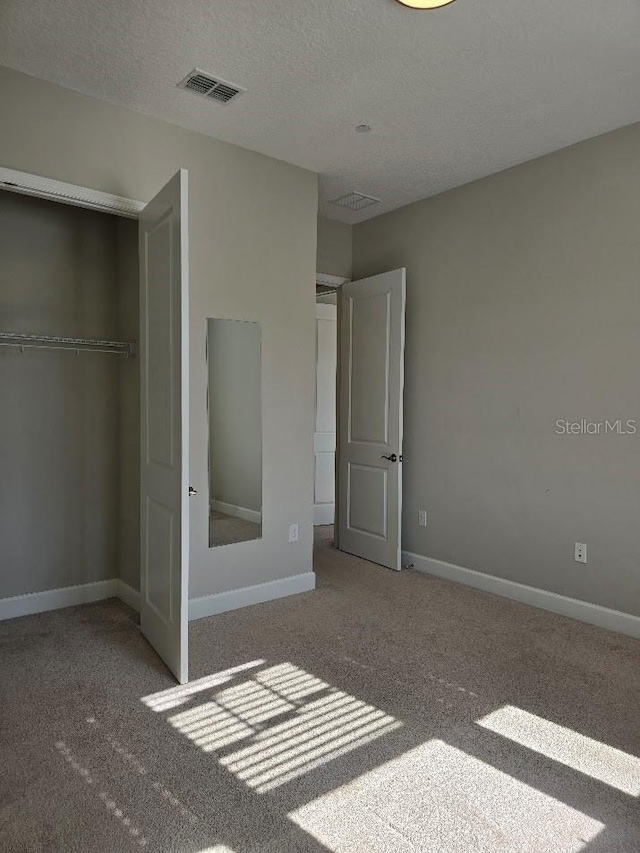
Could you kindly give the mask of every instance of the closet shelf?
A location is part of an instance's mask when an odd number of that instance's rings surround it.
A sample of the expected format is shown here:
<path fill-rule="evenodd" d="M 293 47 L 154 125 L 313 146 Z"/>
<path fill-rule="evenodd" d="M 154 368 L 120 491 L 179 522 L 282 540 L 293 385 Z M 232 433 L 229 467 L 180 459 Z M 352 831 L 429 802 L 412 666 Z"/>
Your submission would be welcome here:
<path fill-rule="evenodd" d="M 0 332 L 0 346 L 7 346 L 22 349 L 31 348 L 65 350 L 76 351 L 88 351 L 120 354 L 131 357 L 136 355 L 136 343 L 127 342 L 64 337 Z"/>

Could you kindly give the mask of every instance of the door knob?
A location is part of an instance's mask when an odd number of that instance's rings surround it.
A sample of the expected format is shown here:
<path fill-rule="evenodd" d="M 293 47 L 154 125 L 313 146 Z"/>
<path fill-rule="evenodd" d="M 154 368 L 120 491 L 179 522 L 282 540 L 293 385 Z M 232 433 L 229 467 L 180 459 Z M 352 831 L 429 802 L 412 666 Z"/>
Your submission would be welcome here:
<path fill-rule="evenodd" d="M 194 487 L 190 486 L 189 489 L 189 497 L 197 495 L 197 491 Z"/>
<path fill-rule="evenodd" d="M 398 458 L 396 454 L 392 453 L 391 455 L 382 455 L 381 458 L 386 459 L 391 462 L 397 462 Z"/>

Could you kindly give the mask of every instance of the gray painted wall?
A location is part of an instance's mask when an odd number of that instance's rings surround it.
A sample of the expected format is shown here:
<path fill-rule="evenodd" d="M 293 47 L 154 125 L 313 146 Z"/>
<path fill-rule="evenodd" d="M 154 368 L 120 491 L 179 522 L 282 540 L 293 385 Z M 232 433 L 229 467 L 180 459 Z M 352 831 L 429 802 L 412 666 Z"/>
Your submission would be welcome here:
<path fill-rule="evenodd" d="M 312 493 L 315 289 L 317 209 L 317 178 L 313 173 L 87 96 L 5 69 L 0 69 L 0 111 L 2 115 L 0 161 L 4 166 L 146 201 L 181 167 L 190 170 L 190 423 L 191 483 L 199 492 L 190 502 L 190 597 L 197 597 L 308 572 L 312 567 Z M 263 538 L 233 547 L 210 549 L 208 545 L 208 422 L 206 405 L 208 374 L 205 353 L 207 317 L 240 317 L 260 322 L 263 335 Z M 300 528 L 300 542 L 288 544 L 288 526 L 296 521 Z"/>
<path fill-rule="evenodd" d="M 352 277 L 353 255 L 353 226 L 318 216 L 317 221 L 317 272 L 348 278 Z"/>
<path fill-rule="evenodd" d="M 129 383 L 136 373 L 135 365 L 110 354 L 20 350 L 0 349 L 0 397 L 3 406 L 0 421 L 0 598 L 116 577 L 120 555 L 118 537 L 119 495 L 125 485 L 120 478 L 120 378 Z M 120 338 L 118 302 L 118 221 L 115 217 L 4 192 L 0 194 L 0 327 L 6 331 L 114 339 Z M 131 524 L 136 526 L 137 508 Z"/>
<path fill-rule="evenodd" d="M 404 515 L 403 546 L 413 552 L 635 614 L 640 614 L 640 333 L 640 125 L 634 125 L 358 225 L 354 237 L 355 278 L 406 265 L 408 280 L 405 414 Z M 637 435 L 557 435 L 554 426 L 559 418 L 595 421 L 638 418 Z M 573 562 L 575 541 L 588 543 L 588 565 Z M 427 509 L 428 528 L 417 527 L 419 508 Z"/>
<path fill-rule="evenodd" d="M 262 506 L 261 387 L 261 334 L 259 324 L 234 320 L 210 319 L 208 323 L 209 405 L 210 437 L 210 499 L 259 512 Z"/>

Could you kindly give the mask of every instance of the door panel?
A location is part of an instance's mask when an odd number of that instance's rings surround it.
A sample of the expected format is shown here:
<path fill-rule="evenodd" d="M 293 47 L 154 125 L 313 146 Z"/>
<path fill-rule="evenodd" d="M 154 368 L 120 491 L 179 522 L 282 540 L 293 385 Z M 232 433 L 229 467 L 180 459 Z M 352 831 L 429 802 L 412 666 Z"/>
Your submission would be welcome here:
<path fill-rule="evenodd" d="M 390 301 L 388 293 L 351 299 L 351 343 L 350 374 L 351 392 L 350 441 L 355 442 L 378 442 L 385 445 L 388 440 L 389 390 L 389 345 Z M 377 381 L 372 381 L 372 377 L 376 377 Z"/>
<path fill-rule="evenodd" d="M 403 425 L 405 270 L 401 269 L 342 286 L 339 293 L 340 365 L 338 545 L 341 549 L 396 570 L 401 569 L 402 449 Z"/>
<path fill-rule="evenodd" d="M 175 321 L 172 296 L 172 254 L 171 209 L 156 223 L 151 223 L 151 228 L 146 235 L 146 257 L 148 265 L 148 279 L 153 288 L 153 297 L 146 302 L 148 314 L 147 319 L 146 353 L 154 374 L 154 381 L 148 382 L 145 388 L 147 435 L 147 464 L 156 463 L 170 468 L 173 464 L 173 433 L 174 419 L 172 415 L 173 393 L 172 352 L 174 348 L 173 329 Z"/>
<path fill-rule="evenodd" d="M 348 531 L 369 534 L 383 539 L 387 538 L 387 510 L 386 499 L 388 487 L 388 475 L 386 469 L 350 463 L 348 469 Z"/>
<path fill-rule="evenodd" d="M 145 573 L 146 584 L 144 598 L 147 604 L 166 625 L 170 626 L 173 618 L 173 607 L 171 581 L 171 573 L 174 568 L 173 529 L 174 514 L 171 510 L 147 496 L 146 501 L 147 511 L 146 516 L 147 538 L 147 565 L 153 566 L 153 571 Z"/>
<path fill-rule="evenodd" d="M 181 169 L 140 214 L 140 262 L 141 446 L 141 631 L 182 684 L 188 679 L 188 397 L 188 274 L 187 173 Z"/>

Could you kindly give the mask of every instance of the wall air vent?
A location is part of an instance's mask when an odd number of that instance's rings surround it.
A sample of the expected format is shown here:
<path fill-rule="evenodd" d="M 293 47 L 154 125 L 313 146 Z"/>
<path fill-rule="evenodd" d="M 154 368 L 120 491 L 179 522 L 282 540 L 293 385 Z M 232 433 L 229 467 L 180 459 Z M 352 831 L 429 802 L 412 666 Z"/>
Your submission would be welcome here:
<path fill-rule="evenodd" d="M 330 203 L 357 212 L 374 205 L 378 204 L 382 200 L 354 191 L 328 202 Z"/>
<path fill-rule="evenodd" d="M 246 91 L 240 87 L 217 78 L 203 72 L 198 69 L 194 69 L 177 85 L 179 87 L 211 99 L 220 103 L 226 104 L 237 99 L 242 94 Z"/>

